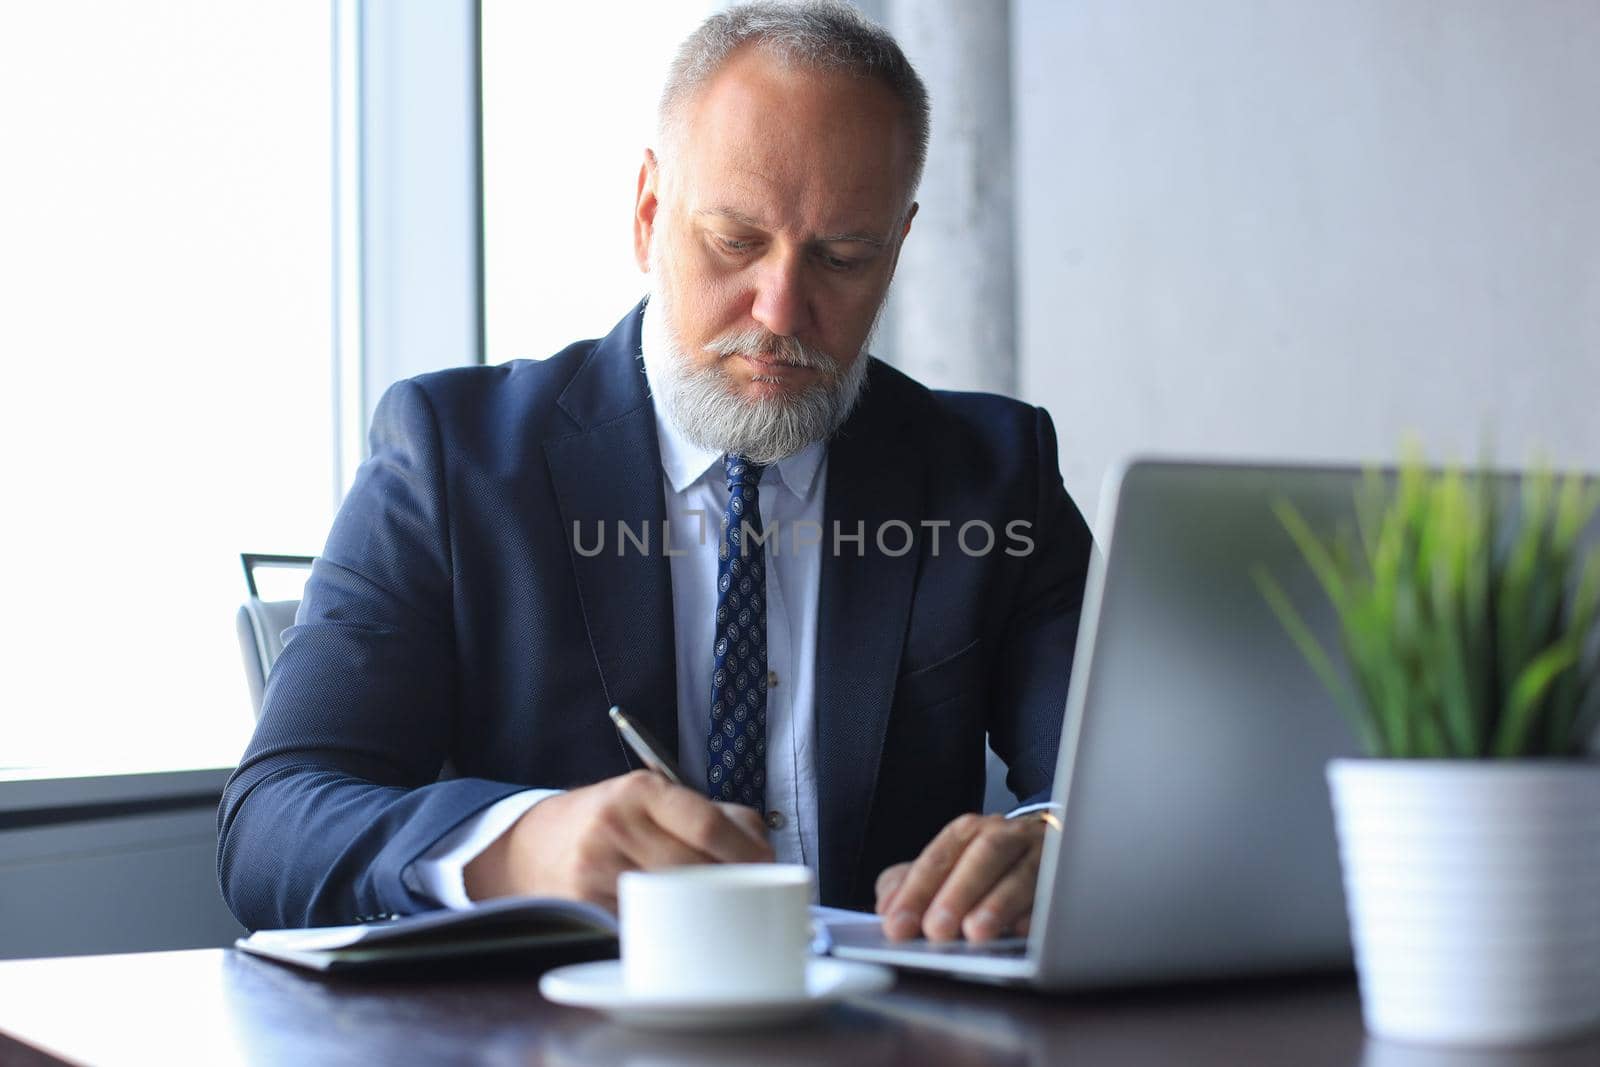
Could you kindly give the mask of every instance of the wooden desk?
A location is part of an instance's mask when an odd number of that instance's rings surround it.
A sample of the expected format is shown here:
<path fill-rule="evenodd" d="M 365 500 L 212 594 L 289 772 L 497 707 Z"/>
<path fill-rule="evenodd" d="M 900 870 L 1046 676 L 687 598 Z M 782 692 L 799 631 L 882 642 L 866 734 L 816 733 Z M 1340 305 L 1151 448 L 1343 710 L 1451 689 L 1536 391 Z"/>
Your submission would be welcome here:
<path fill-rule="evenodd" d="M 687 1067 L 887 1064 L 1122 1065 L 1360 1065 L 1364 1067 L 1561 1067 L 1600 1064 L 1600 1039 L 1527 1052 L 1478 1054 L 1401 1047 L 1365 1040 L 1352 981 L 1331 979 L 1056 998 L 906 976 L 890 994 L 832 1008 L 813 1022 L 781 1031 L 720 1037 L 648 1035 L 621 1029 L 588 1012 L 557 1007 L 538 997 L 536 973 L 523 966 L 451 978 L 387 979 L 320 978 L 228 950 L 194 951 L 0 962 L 0 1063 L 385 1065 L 462 1063 Z"/>

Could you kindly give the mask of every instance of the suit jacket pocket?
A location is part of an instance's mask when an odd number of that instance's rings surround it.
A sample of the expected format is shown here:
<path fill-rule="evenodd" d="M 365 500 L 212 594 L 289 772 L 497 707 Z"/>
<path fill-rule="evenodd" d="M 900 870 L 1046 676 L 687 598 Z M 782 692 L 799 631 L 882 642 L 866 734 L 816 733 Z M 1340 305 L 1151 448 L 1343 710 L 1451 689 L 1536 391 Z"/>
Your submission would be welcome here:
<path fill-rule="evenodd" d="M 896 706 L 910 709 L 932 706 L 975 691 L 981 683 L 983 662 L 982 638 L 975 638 L 970 643 L 930 664 L 902 673 L 897 680 L 894 701 Z"/>

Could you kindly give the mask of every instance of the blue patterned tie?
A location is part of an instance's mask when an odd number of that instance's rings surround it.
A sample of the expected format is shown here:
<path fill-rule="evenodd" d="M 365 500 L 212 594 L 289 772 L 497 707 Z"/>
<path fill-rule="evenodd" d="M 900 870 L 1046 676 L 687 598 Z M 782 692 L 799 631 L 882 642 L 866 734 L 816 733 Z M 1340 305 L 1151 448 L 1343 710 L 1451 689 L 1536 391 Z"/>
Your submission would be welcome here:
<path fill-rule="evenodd" d="M 743 523 L 760 532 L 758 485 L 765 468 L 728 453 L 723 460 L 730 495 L 719 538 L 718 586 L 707 773 L 708 792 L 711 799 L 736 802 L 764 812 L 766 736 L 767 641 L 764 551 L 761 542 L 742 536 Z"/>

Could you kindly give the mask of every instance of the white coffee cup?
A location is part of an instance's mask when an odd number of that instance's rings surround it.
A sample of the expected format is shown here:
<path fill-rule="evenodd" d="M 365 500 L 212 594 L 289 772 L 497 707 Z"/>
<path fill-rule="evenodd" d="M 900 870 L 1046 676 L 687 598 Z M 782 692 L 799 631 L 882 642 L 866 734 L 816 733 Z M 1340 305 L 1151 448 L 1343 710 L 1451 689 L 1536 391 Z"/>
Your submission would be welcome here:
<path fill-rule="evenodd" d="M 803 995 L 810 936 L 809 908 L 813 879 L 807 866 L 788 864 L 729 864 L 680 867 L 650 872 L 627 872 L 620 876 L 618 889 L 623 986 L 629 995 L 665 1000 L 739 999 L 744 1000 L 785 999 Z"/>

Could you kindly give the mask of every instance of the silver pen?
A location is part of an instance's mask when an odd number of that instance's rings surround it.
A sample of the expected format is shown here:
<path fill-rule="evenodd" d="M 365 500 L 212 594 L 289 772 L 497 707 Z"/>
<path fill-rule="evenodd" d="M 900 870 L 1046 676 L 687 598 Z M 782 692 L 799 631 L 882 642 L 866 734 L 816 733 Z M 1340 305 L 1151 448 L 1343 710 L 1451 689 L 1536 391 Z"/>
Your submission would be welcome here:
<path fill-rule="evenodd" d="M 674 784 L 685 785 L 683 777 L 659 743 L 626 715 L 620 706 L 611 706 L 608 714 L 625 744 L 649 769 L 661 775 Z"/>

